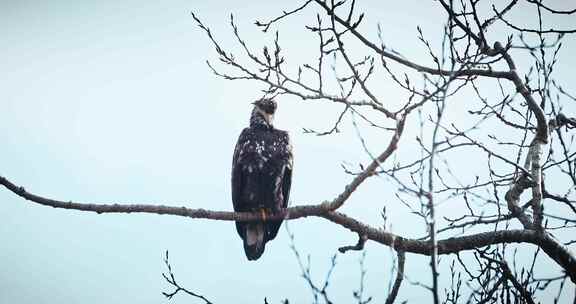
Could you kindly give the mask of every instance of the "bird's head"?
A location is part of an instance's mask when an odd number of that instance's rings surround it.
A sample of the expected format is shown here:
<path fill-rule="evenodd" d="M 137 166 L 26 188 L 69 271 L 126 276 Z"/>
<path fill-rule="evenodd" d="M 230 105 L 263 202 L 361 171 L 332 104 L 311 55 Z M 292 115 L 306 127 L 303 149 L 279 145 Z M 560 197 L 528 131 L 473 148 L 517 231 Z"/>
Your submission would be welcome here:
<path fill-rule="evenodd" d="M 268 126 L 272 127 L 273 123 L 274 115 L 277 107 L 277 103 L 274 100 L 266 98 L 256 100 L 256 101 L 252 103 L 254 105 L 254 109 L 252 115 L 251 123 L 258 123 L 261 117 Z"/>

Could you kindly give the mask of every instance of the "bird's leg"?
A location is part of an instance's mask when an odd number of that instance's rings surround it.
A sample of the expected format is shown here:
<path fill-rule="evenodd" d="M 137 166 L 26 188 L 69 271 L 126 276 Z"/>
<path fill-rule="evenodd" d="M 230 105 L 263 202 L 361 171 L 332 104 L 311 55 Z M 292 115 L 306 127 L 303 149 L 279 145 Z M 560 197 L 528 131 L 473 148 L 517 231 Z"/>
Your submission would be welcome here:
<path fill-rule="evenodd" d="M 265 208 L 261 208 L 260 210 L 262 218 L 262 221 L 265 222 L 267 217 L 266 213 L 266 209 Z"/>

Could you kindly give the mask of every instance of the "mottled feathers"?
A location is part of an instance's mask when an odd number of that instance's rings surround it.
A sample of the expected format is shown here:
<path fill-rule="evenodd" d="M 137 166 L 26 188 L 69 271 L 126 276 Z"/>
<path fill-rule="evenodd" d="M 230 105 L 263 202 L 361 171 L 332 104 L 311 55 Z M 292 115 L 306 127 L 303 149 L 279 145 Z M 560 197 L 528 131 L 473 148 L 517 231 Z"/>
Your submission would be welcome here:
<path fill-rule="evenodd" d="M 240 135 L 234 151 L 232 169 L 232 198 L 234 210 L 238 212 L 263 212 L 270 214 L 286 208 L 288 204 L 292 173 L 292 149 L 287 131 L 275 129 L 272 125 L 272 121 L 276 106 L 274 101 L 268 99 L 255 102 L 250 121 L 250 127 L 244 129 Z M 266 242 L 275 238 L 283 220 L 267 220 L 263 222 L 236 222 L 237 232 L 243 240 L 246 255 L 249 260 L 256 260 L 262 255 Z"/>

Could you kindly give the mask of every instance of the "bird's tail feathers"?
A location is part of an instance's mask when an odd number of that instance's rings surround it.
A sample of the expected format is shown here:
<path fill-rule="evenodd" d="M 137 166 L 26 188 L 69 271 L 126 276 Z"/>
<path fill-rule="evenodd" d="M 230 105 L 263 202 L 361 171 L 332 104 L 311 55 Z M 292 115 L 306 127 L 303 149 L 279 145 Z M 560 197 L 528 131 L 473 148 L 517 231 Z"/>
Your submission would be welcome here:
<path fill-rule="evenodd" d="M 248 260 L 256 260 L 263 254 L 265 246 L 265 224 L 262 222 L 256 222 L 254 223 L 250 223 L 246 225 L 244 241 L 244 249 Z"/>

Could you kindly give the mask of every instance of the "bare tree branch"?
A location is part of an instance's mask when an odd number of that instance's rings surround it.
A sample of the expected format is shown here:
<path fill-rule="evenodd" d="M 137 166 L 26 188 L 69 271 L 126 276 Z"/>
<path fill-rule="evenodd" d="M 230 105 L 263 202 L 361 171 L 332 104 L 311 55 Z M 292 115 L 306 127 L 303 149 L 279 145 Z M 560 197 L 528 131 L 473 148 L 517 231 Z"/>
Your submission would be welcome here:
<path fill-rule="evenodd" d="M 405 255 L 404 251 L 397 251 L 397 258 L 398 262 L 396 278 L 394 282 L 394 284 L 387 298 L 385 303 L 388 304 L 393 304 L 396 299 L 402 282 L 404 278 Z"/>
<path fill-rule="evenodd" d="M 449 238 L 437 241 L 438 254 L 446 254 L 455 253 L 466 250 L 471 250 L 493 244 L 510 243 L 530 243 L 540 247 L 567 272 L 573 282 L 576 282 L 576 259 L 569 250 L 550 236 L 530 230 L 502 230 L 475 234 L 466 236 Z M 135 204 L 131 205 L 113 204 L 93 204 L 66 202 L 46 198 L 32 194 L 10 182 L 5 177 L 0 177 L 0 183 L 15 194 L 33 202 L 51 207 L 101 213 L 145 213 L 179 215 L 192 218 L 231 221 L 246 221 L 263 220 L 260 213 L 247 213 L 205 210 L 206 209 L 191 209 L 184 207 L 173 207 L 158 205 Z M 428 255 L 432 252 L 430 242 L 406 238 L 372 227 L 339 212 L 331 211 L 328 204 L 314 205 L 291 207 L 278 214 L 267 216 L 267 220 L 282 219 L 295 219 L 310 216 L 322 217 L 340 225 L 358 234 L 365 235 L 367 239 L 371 240 L 398 250 L 424 255 Z"/>
<path fill-rule="evenodd" d="M 168 270 L 168 274 L 162 273 L 163 279 L 168 283 L 175 288 L 172 292 L 162 292 L 163 295 L 170 300 L 176 295 L 180 292 L 182 292 L 193 297 L 200 299 L 206 304 L 214 304 L 203 296 L 199 294 L 193 292 L 183 287 L 176 281 L 175 276 L 173 272 L 172 267 L 169 262 L 169 254 L 167 250 L 165 254 L 164 262 Z"/>

